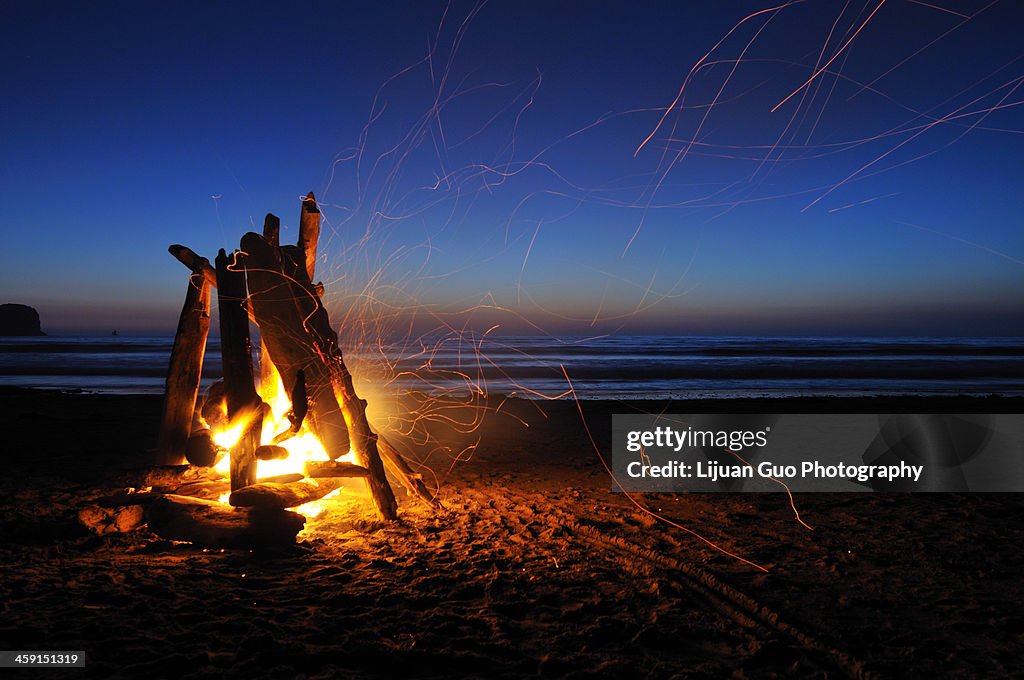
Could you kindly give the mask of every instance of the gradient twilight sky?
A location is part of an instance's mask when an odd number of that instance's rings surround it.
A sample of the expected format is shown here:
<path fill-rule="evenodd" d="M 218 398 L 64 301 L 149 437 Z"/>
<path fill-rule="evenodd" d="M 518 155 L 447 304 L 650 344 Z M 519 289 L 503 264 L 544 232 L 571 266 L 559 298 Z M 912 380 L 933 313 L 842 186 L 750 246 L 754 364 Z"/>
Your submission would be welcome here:
<path fill-rule="evenodd" d="M 418 330 L 441 321 L 519 333 L 535 326 L 555 333 L 916 334 L 1024 334 L 1024 105 L 1024 5 L 1012 1 L 688 2 L 292 3 L 5 2 L 0 5 L 0 222 L 4 239 L 0 301 L 35 305 L 48 332 L 172 333 L 184 292 L 186 272 L 165 250 L 180 242 L 209 257 L 261 224 L 267 210 L 282 216 L 282 240 L 294 238 L 300 195 L 313 189 L 324 211 L 321 276 L 337 309 L 370 298 L 400 323 L 416 308 Z"/>

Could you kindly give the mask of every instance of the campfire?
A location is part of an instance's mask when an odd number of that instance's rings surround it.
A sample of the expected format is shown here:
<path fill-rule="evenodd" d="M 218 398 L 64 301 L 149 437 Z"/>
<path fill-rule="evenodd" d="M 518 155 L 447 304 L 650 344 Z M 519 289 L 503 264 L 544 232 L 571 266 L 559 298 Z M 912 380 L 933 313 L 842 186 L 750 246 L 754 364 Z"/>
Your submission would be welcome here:
<path fill-rule="evenodd" d="M 331 498 L 354 485 L 364 486 L 380 520 L 397 519 L 397 503 L 387 472 L 412 495 L 435 507 L 434 497 L 391 442 L 373 430 L 366 416 L 367 402 L 358 396 L 323 301 L 324 286 L 314 282 L 321 214 L 312 192 L 303 199 L 296 245 L 280 244 L 280 219 L 268 213 L 262 233 L 245 233 L 237 250 L 219 252 L 213 264 L 183 245 L 170 245 L 169 252 L 191 270 L 171 356 L 157 452 L 158 463 L 181 473 L 182 484 L 149 500 L 149 526 L 163 537 L 214 546 L 292 541 L 307 519 L 319 515 Z M 210 322 L 211 293 L 215 288 L 218 301 L 223 377 L 200 395 L 200 380 Z M 250 323 L 259 329 L 259 372 L 255 371 Z"/>

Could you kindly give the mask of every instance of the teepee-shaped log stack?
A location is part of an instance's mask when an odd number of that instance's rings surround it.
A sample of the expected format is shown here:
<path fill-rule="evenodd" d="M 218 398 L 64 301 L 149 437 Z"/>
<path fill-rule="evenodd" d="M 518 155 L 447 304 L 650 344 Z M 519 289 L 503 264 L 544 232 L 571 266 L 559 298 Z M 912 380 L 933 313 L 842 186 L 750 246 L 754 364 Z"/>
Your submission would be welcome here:
<path fill-rule="evenodd" d="M 268 509 L 289 507 L 294 499 L 302 499 L 307 490 L 294 486 L 297 482 L 256 483 L 257 455 L 273 455 L 272 447 L 260 447 L 261 418 L 267 407 L 256 394 L 249 321 L 254 322 L 261 332 L 261 379 L 280 378 L 287 394 L 292 395 L 292 409 L 320 441 L 332 462 L 352 450 L 357 464 L 319 463 L 306 472 L 311 478 L 364 477 L 379 518 L 390 521 L 397 517 L 397 502 L 384 468 L 415 496 L 436 507 L 437 501 L 395 448 L 371 428 L 366 416 L 367 403 L 356 392 L 322 299 L 323 285 L 314 281 L 321 215 L 312 192 L 303 199 L 297 245 L 279 244 L 280 219 L 268 213 L 262 234 L 246 233 L 233 254 L 221 249 L 214 265 L 184 246 L 172 245 L 168 250 L 192 272 L 172 352 L 157 454 L 160 465 L 183 464 L 187 448 L 209 440 L 209 433 L 194 428 L 194 415 L 209 324 L 211 287 L 217 287 L 227 418 L 245 426 L 242 434 L 229 452 L 231 501 L 232 505 L 255 505 Z"/>

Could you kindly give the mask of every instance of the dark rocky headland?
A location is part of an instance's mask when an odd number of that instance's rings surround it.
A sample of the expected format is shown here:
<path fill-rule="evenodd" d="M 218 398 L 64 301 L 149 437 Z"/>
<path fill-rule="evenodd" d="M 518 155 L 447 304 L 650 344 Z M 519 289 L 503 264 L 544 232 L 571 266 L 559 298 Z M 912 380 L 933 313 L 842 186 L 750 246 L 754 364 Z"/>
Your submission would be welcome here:
<path fill-rule="evenodd" d="M 46 334 L 41 329 L 40 318 L 36 309 L 26 305 L 9 303 L 0 305 L 0 336 L 43 336 Z"/>

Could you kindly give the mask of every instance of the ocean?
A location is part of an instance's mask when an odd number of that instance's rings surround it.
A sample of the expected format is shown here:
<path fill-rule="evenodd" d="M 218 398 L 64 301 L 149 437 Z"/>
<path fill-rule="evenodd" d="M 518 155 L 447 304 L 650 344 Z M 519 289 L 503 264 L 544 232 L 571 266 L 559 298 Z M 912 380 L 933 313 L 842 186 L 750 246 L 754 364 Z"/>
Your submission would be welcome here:
<path fill-rule="evenodd" d="M 491 393 L 531 397 L 560 395 L 569 388 L 562 371 L 563 365 L 580 399 L 635 399 L 817 396 L 978 395 L 1024 396 L 1024 338 L 681 337 L 675 336 L 630 336 L 601 338 L 489 337 L 481 342 L 445 342 L 425 353 L 407 343 L 387 352 L 397 374 L 384 389 L 431 391 L 482 388 Z M 105 393 L 162 394 L 172 337 L 128 337 L 86 337 L 0 338 L 0 385 Z M 384 375 L 358 348 L 346 356 L 358 384 Z M 205 385 L 220 375 L 219 341 L 211 337 L 204 366 Z"/>

